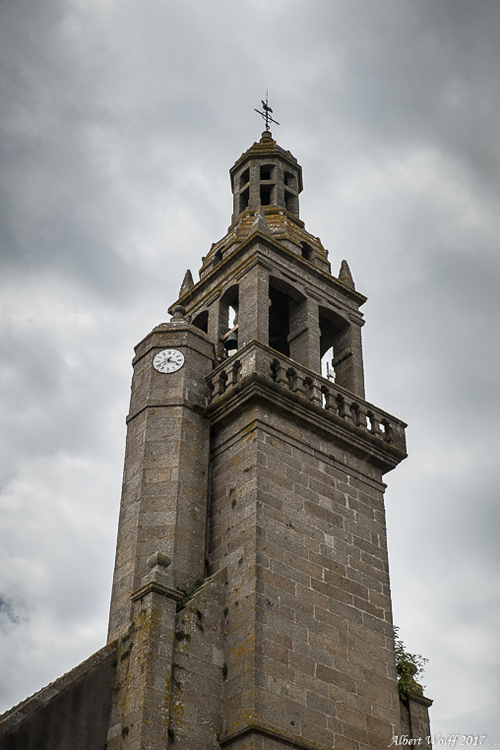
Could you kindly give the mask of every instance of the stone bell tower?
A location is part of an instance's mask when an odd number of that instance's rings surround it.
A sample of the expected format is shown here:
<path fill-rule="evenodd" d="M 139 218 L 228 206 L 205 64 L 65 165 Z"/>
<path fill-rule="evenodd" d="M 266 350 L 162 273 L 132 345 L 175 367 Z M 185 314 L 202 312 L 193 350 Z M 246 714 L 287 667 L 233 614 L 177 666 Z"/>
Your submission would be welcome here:
<path fill-rule="evenodd" d="M 172 321 L 157 326 L 136 348 L 110 619 L 108 646 L 77 669 L 78 681 L 92 672 L 108 702 L 93 723 L 93 741 L 86 742 L 87 719 L 81 718 L 83 741 L 71 730 L 69 745 L 50 744 L 47 748 L 127 750 L 205 750 L 218 747 L 233 750 L 357 750 L 387 747 L 402 730 L 416 739 L 428 735 L 427 698 L 405 707 L 403 726 L 396 678 L 382 478 L 405 457 L 405 423 L 365 400 L 361 336 L 363 295 L 356 290 L 347 262 L 342 261 L 338 277 L 331 274 L 327 251 L 298 216 L 303 171 L 292 154 L 279 146 L 267 129 L 230 170 L 234 212 L 227 234 L 204 256 L 197 284 L 187 271 L 178 300 L 171 306 Z M 333 370 L 326 379 L 321 373 L 321 359 L 330 351 Z"/>
<path fill-rule="evenodd" d="M 114 588 L 110 622 L 110 640 L 123 636 L 132 623 L 153 613 L 155 596 L 169 655 L 160 666 L 150 661 L 149 691 L 156 696 L 156 725 L 176 748 L 273 748 L 387 747 L 401 723 L 395 670 L 382 477 L 405 457 L 404 423 L 365 401 L 361 339 L 363 296 L 356 290 L 347 263 L 342 262 L 339 277 L 332 276 L 326 250 L 299 218 L 299 195 L 302 189 L 302 167 L 266 132 L 230 169 L 234 211 L 229 231 L 204 257 L 198 284 L 187 273 L 170 323 L 157 327 L 136 349 Z M 144 747 L 132 742 L 141 720 L 137 706 L 115 720 L 130 731 L 115 747 Z M 332 348 L 334 378 L 321 377 L 321 358 Z M 134 677 L 148 690 L 148 676 Z M 168 363 L 162 370 L 155 357 Z"/>

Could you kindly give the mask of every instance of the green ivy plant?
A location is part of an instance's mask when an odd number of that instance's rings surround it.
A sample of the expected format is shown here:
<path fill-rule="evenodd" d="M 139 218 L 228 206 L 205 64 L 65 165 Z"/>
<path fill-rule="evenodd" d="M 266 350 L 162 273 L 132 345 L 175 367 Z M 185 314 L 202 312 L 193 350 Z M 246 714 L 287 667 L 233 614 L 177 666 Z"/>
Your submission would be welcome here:
<path fill-rule="evenodd" d="M 399 636 L 399 627 L 394 627 L 396 666 L 398 677 L 398 686 L 400 698 L 404 701 L 408 699 L 409 693 L 416 693 L 423 694 L 423 686 L 415 680 L 422 678 L 425 665 L 428 661 L 428 659 L 418 654 L 413 654 L 407 651 L 404 643 Z"/>

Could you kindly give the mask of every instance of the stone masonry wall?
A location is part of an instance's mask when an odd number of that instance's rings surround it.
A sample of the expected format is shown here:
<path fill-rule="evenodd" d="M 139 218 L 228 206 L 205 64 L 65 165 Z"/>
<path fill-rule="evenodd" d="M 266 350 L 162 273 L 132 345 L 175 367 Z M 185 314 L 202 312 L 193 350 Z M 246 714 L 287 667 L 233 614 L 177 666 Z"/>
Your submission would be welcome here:
<path fill-rule="evenodd" d="M 112 688 L 115 678 L 117 644 L 110 644 L 30 698 L 0 717 L 0 750 L 105 750 Z"/>
<path fill-rule="evenodd" d="M 169 738 L 172 746 L 177 750 L 209 750 L 220 747 L 217 742 L 221 729 L 222 692 L 227 670 L 225 648 L 225 620 L 226 572 L 223 568 L 219 573 L 205 582 L 179 610 L 176 617 L 175 638 L 172 668 L 172 693 L 170 708 Z"/>
<path fill-rule="evenodd" d="M 278 401 L 272 411 L 256 403 L 230 423 L 228 414 L 212 442 L 211 571 L 228 566 L 227 667 L 222 744 L 239 746 L 238 732 L 251 725 L 269 730 L 267 747 L 274 747 L 273 734 L 338 750 L 355 750 L 363 745 L 384 749 L 399 730 L 399 704 L 395 672 L 381 472 L 366 460 L 346 452 L 313 425 L 285 419 Z"/>

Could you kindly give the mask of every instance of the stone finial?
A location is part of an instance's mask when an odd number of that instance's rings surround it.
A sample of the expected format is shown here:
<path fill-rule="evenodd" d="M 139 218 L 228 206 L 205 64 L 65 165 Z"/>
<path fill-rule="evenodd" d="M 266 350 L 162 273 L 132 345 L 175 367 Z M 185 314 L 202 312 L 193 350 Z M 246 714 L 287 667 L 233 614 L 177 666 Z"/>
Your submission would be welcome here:
<path fill-rule="evenodd" d="M 259 231 L 263 233 L 270 234 L 269 229 L 264 212 L 262 206 L 259 206 L 255 214 L 251 229 L 251 232 Z"/>
<path fill-rule="evenodd" d="M 147 559 L 147 564 L 150 570 L 142 579 L 141 585 L 131 595 L 132 601 L 138 601 L 147 595 L 152 593 L 162 595 L 175 600 L 180 600 L 181 594 L 174 589 L 174 582 L 170 570 L 167 570 L 171 563 L 171 558 L 158 550 Z"/>
<path fill-rule="evenodd" d="M 179 297 L 181 297 L 189 291 L 194 285 L 192 274 L 190 270 L 191 269 L 187 269 L 179 293 Z"/>
<path fill-rule="evenodd" d="M 346 260 L 342 260 L 338 278 L 345 284 L 353 289 L 355 288 L 354 281 L 348 264 Z"/>
<path fill-rule="evenodd" d="M 168 556 L 158 551 L 152 555 L 147 559 L 147 563 L 150 568 L 154 568 L 154 567 L 158 566 L 166 568 L 170 566 L 172 560 Z"/>
<path fill-rule="evenodd" d="M 173 310 L 172 319 L 175 321 L 181 321 L 185 320 L 185 317 L 186 311 L 184 307 L 180 305 L 176 305 Z"/>

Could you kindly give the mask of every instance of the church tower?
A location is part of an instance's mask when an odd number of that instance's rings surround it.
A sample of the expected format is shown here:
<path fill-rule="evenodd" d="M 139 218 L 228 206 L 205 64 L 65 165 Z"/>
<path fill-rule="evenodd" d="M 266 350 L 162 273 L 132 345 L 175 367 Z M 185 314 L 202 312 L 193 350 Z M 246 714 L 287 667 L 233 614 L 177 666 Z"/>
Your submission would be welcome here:
<path fill-rule="evenodd" d="M 155 329 L 136 349 L 115 577 L 110 622 L 110 641 L 120 636 L 157 602 L 159 618 L 170 630 L 165 663 L 152 665 L 150 679 L 142 673 L 145 691 L 157 692 L 157 732 L 180 748 L 329 748 L 386 747 L 399 731 L 400 709 L 395 670 L 382 477 L 405 457 L 404 423 L 365 400 L 361 338 L 363 295 L 356 290 L 346 261 L 337 278 L 331 274 L 327 251 L 298 217 L 303 172 L 293 155 L 279 147 L 268 130 L 230 169 L 234 213 L 227 234 L 204 256 L 198 284 L 187 271 L 178 301 L 171 306 L 172 321 Z M 131 728 L 115 747 L 150 747 L 132 742 L 141 714 L 137 707 L 116 722 Z M 333 376 L 321 376 L 321 358 L 333 349 Z"/>
<path fill-rule="evenodd" d="M 402 708 L 397 686 L 387 553 L 383 476 L 405 458 L 405 423 L 365 400 L 361 334 L 363 295 L 356 290 L 347 262 L 342 261 L 338 277 L 332 275 L 327 251 L 298 216 L 303 172 L 293 155 L 279 146 L 267 129 L 230 169 L 233 209 L 229 232 L 204 256 L 197 284 L 187 271 L 177 301 L 170 307 L 171 321 L 158 326 L 136 346 L 115 567 L 107 646 L 52 687 L 44 703 L 70 699 L 80 706 L 61 743 L 5 744 L 6 749 L 107 750 L 288 750 L 385 750 L 397 734 L 424 740 L 429 733 L 427 709 L 431 702 L 417 694 Z M 332 368 L 324 378 L 320 361 L 327 355 Z"/>

